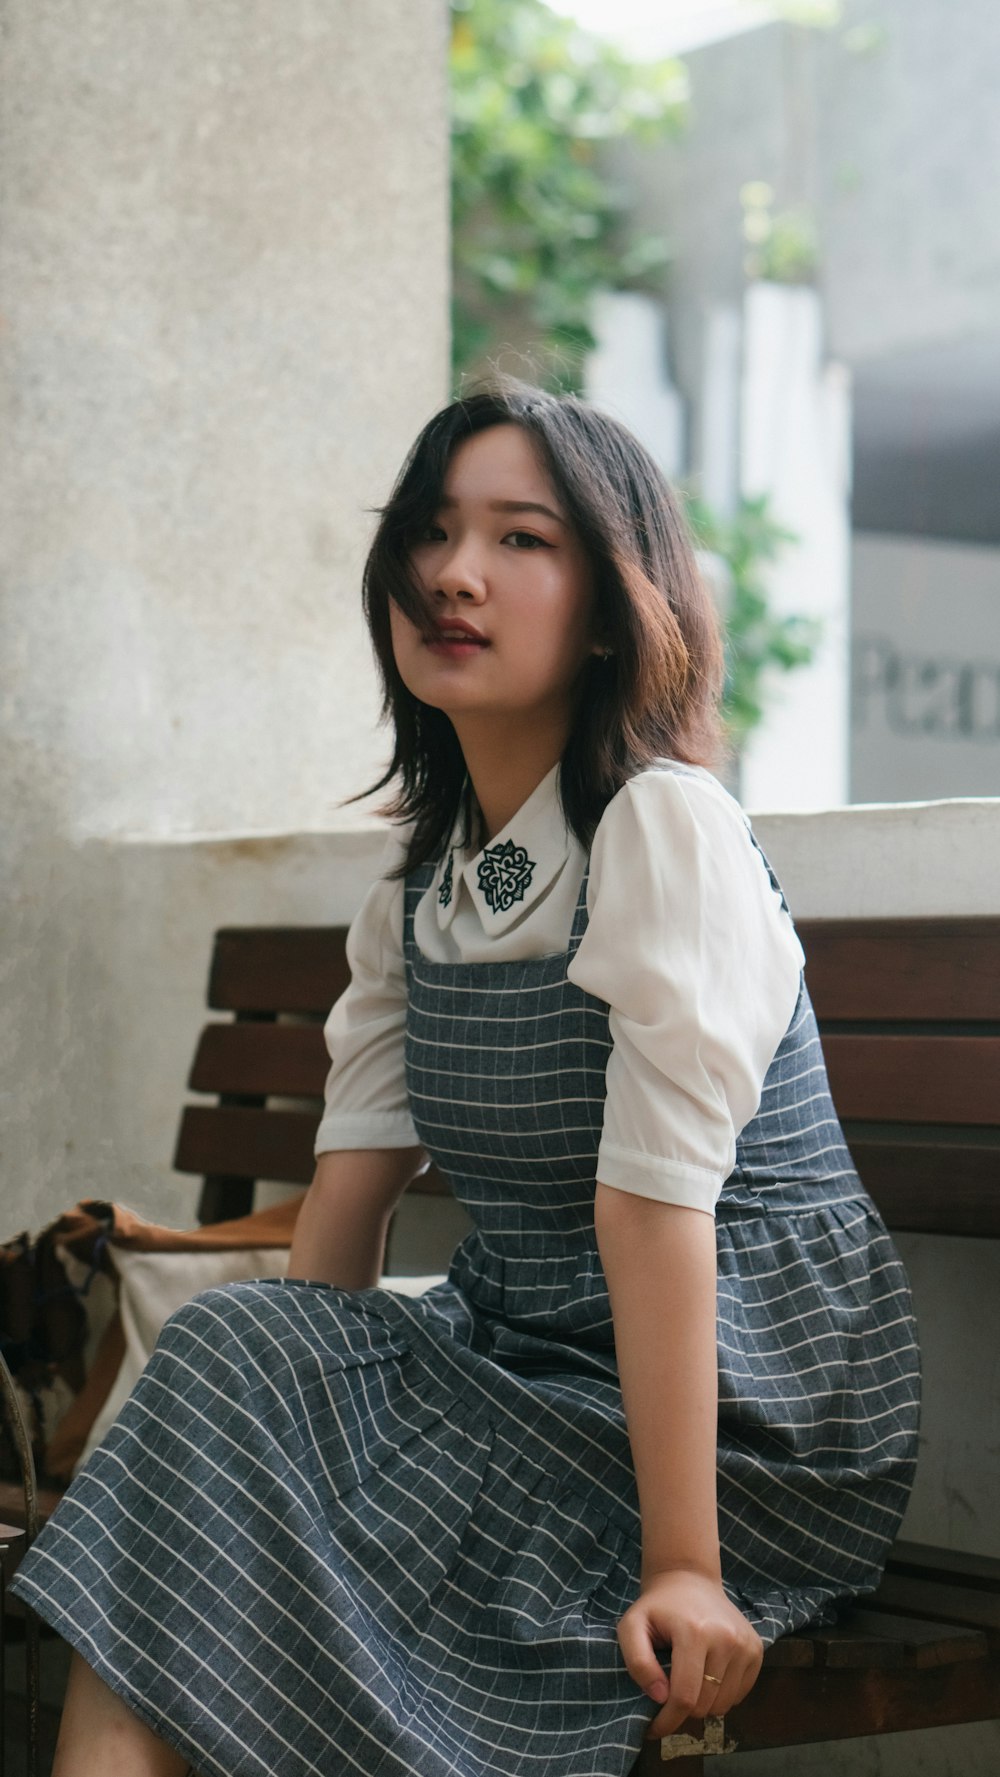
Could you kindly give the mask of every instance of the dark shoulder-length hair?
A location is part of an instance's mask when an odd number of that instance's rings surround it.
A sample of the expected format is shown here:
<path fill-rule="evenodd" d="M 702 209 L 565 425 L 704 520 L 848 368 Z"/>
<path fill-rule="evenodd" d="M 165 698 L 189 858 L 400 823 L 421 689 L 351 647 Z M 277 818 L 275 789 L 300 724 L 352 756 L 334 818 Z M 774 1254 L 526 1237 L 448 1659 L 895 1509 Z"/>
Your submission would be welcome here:
<path fill-rule="evenodd" d="M 589 660 L 560 769 L 559 792 L 567 824 L 588 851 L 602 812 L 625 782 L 660 757 L 711 766 L 724 753 L 719 707 L 723 675 L 723 650 L 714 601 L 697 568 L 686 522 L 676 497 L 651 456 L 623 424 L 574 396 L 549 394 L 513 379 L 502 379 L 463 395 L 438 412 L 419 433 L 383 509 L 363 574 L 363 601 L 383 685 L 383 714 L 394 734 L 393 758 L 373 791 L 395 783 L 395 794 L 383 813 L 414 825 L 400 875 L 442 855 L 462 803 L 466 765 L 450 718 L 410 694 L 397 671 L 389 629 L 392 601 L 430 635 L 432 616 L 410 566 L 411 546 L 437 514 L 450 457 L 461 442 L 491 427 L 513 423 L 530 437 L 591 563 L 596 597 L 595 633 L 612 652 Z M 465 802 L 466 842 L 473 837 L 474 810 Z"/>

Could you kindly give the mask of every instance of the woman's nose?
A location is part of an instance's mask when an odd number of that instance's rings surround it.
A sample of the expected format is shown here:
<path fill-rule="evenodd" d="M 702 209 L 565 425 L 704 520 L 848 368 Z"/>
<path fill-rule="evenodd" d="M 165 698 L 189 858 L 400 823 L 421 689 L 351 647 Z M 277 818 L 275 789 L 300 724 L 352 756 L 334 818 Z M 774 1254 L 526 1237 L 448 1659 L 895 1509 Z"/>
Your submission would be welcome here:
<path fill-rule="evenodd" d="M 455 599 L 479 604 L 486 597 L 486 585 L 484 568 L 474 549 L 465 542 L 456 546 L 443 561 L 438 562 L 433 584 L 434 596 L 438 599 Z"/>

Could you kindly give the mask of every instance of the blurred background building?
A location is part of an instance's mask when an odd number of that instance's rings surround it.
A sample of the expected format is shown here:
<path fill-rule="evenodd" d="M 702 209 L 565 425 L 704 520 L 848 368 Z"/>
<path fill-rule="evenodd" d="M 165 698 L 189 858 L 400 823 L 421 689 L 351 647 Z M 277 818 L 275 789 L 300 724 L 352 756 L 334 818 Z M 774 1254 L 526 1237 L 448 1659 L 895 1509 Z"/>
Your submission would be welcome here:
<path fill-rule="evenodd" d="M 617 363 L 620 390 L 672 384 L 675 406 L 662 428 L 663 454 L 672 472 L 692 476 L 715 509 L 732 510 L 741 493 L 767 492 L 774 515 L 800 537 L 769 573 L 776 604 L 820 617 L 824 632 L 813 663 L 771 683 L 765 717 L 744 748 L 740 786 L 750 806 L 821 807 L 833 800 L 883 801 L 1000 793 L 1000 221 L 993 174 L 1000 161 L 1000 12 L 987 0 L 848 0 L 811 11 L 826 28 L 773 15 L 803 8 L 695 6 L 688 27 L 666 7 L 632 21 L 635 41 L 663 51 L 703 22 L 724 35 L 685 52 L 691 99 L 682 132 L 654 149 L 626 142 L 610 150 L 616 178 L 630 190 L 637 226 L 661 229 L 670 244 L 660 292 L 666 339 L 648 336 L 641 364 L 622 297 L 606 305 L 599 391 L 613 402 Z M 558 1 L 596 22 L 598 0 Z"/>

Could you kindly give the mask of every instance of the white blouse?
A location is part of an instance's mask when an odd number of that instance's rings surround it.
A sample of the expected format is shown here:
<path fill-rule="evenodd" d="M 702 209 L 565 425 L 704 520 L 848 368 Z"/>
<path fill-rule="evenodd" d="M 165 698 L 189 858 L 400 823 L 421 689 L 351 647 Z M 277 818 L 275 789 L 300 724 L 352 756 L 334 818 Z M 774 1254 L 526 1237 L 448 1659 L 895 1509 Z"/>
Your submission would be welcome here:
<path fill-rule="evenodd" d="M 606 809 L 593 840 L 587 889 L 588 927 L 567 970 L 569 980 L 609 1004 L 612 1043 L 597 1178 L 610 1187 L 711 1212 L 734 1164 L 736 1136 L 755 1113 L 768 1067 L 793 1015 L 804 954 L 737 802 L 706 769 L 663 760 L 625 785 Z M 483 849 L 468 854 L 460 845 L 459 826 L 415 912 L 414 941 L 430 960 L 441 963 L 522 960 L 566 950 L 587 857 L 561 815 L 556 765 L 501 833 Z M 350 929 L 347 948 L 352 981 L 325 1025 L 332 1063 L 315 1151 L 420 1145 L 408 1107 L 403 1052 L 406 1000 L 403 954 L 403 881 L 380 878 L 372 887 Z M 395 833 L 382 866 L 389 871 L 400 858 L 405 835 Z"/>

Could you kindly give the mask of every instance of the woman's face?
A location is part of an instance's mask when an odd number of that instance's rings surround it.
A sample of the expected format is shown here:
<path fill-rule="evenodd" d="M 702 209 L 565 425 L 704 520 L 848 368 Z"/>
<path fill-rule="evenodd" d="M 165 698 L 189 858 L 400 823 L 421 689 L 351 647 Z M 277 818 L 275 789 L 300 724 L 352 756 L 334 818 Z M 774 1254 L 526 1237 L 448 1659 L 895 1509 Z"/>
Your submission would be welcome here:
<path fill-rule="evenodd" d="M 461 736 L 463 723 L 485 717 L 531 719 L 570 732 L 576 691 L 588 657 L 599 649 L 594 632 L 594 587 L 585 553 L 528 435 L 514 424 L 502 424 L 471 436 L 455 449 L 447 469 L 441 504 L 424 536 L 411 549 L 411 564 L 424 594 L 436 634 L 427 639 L 393 602 L 390 609 L 392 640 L 397 667 L 408 690 L 420 700 L 449 714 Z"/>

